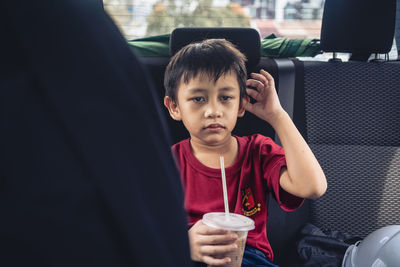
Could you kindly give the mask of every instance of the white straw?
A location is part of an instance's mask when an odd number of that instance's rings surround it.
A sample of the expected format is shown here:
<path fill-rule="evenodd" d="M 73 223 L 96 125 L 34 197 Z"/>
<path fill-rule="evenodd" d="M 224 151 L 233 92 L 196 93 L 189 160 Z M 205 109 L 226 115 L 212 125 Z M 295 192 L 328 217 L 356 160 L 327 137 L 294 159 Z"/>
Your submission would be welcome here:
<path fill-rule="evenodd" d="M 229 220 L 229 208 L 227 192 L 226 178 L 225 173 L 224 161 L 224 157 L 220 156 L 221 175 L 222 177 L 223 192 L 224 202 L 225 212 L 226 220 Z"/>

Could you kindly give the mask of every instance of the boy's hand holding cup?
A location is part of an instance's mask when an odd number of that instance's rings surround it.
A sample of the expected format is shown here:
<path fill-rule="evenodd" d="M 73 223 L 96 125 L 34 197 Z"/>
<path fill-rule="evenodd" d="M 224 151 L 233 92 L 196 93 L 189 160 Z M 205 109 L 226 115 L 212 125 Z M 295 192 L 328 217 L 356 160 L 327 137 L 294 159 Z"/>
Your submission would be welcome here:
<path fill-rule="evenodd" d="M 191 254 L 192 260 L 205 263 L 212 266 L 222 266 L 230 261 L 230 260 L 226 255 L 237 250 L 236 242 L 238 238 L 237 234 L 228 231 L 220 228 L 210 227 L 202 222 L 204 221 L 200 220 L 193 225 L 189 231 L 189 235 Z"/>
<path fill-rule="evenodd" d="M 219 266 L 230 267 L 240 267 L 241 265 L 248 231 L 254 229 L 254 221 L 247 217 L 239 214 L 229 213 L 227 218 L 226 213 L 222 212 L 211 212 L 213 213 L 208 213 L 203 216 L 202 223 L 212 228 L 225 230 L 232 234 L 236 234 L 237 238 L 234 244 L 238 247 L 237 248 L 221 256 L 224 258 L 230 258 L 230 262 Z"/>

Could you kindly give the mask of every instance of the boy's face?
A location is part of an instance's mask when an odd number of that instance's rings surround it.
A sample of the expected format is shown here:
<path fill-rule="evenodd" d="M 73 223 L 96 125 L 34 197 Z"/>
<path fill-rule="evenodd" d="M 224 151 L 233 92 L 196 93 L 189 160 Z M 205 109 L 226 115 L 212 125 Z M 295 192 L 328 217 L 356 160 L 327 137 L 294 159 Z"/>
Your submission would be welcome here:
<path fill-rule="evenodd" d="M 216 145 L 231 139 L 231 133 L 235 126 L 237 119 L 245 114 L 241 104 L 239 85 L 235 74 L 229 72 L 222 76 L 215 82 L 213 78 L 201 73 L 191 80 L 186 84 L 182 81 L 179 86 L 177 92 L 177 102 L 170 101 L 167 96 L 164 102 L 168 109 L 172 118 L 176 120 L 182 120 L 186 128 L 189 132 L 193 141 L 196 141 L 206 145 Z"/>

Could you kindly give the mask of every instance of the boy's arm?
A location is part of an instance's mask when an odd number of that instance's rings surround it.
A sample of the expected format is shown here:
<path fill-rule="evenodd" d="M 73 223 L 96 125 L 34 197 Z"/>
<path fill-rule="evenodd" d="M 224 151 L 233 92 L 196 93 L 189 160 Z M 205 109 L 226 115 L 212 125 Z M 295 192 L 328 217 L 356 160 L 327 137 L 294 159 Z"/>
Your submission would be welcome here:
<path fill-rule="evenodd" d="M 247 89 L 248 94 L 258 102 L 252 104 L 245 99 L 243 105 L 245 109 L 266 121 L 272 126 L 278 135 L 282 144 L 286 156 L 287 168 L 282 168 L 280 176 L 280 186 L 286 191 L 299 197 L 308 198 L 317 198 L 325 193 L 327 186 L 326 178 L 323 171 L 313 153 L 297 129 L 287 113 L 282 108 L 279 101 L 272 76 L 261 69 L 260 74 L 252 73 L 250 77 L 254 78 L 248 80 L 247 85 L 255 88 L 258 90 Z"/>
<path fill-rule="evenodd" d="M 280 177 L 280 186 L 286 191 L 294 195 L 305 198 L 317 198 L 325 193 L 327 186 L 326 178 L 318 162 L 313 153 L 299 132 L 286 112 L 283 112 L 277 115 L 275 122 L 271 123 L 279 137 L 285 152 L 287 167 L 282 169 Z"/>

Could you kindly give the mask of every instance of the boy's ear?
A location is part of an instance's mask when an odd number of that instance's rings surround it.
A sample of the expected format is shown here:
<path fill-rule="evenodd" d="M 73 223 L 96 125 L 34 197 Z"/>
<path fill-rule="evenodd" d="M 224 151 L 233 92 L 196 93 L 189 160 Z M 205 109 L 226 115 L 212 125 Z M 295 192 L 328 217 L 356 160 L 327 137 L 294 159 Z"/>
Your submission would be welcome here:
<path fill-rule="evenodd" d="M 238 117 L 243 117 L 245 113 L 245 110 L 243 106 L 243 99 L 241 99 L 239 107 Z M 247 101 L 250 101 L 250 98 L 251 97 L 247 96 L 245 97 Z"/>
<path fill-rule="evenodd" d="M 165 106 L 168 110 L 171 117 L 175 120 L 180 121 L 181 119 L 180 111 L 178 106 L 176 102 L 169 97 L 167 96 L 165 96 L 164 99 L 164 104 Z"/>

